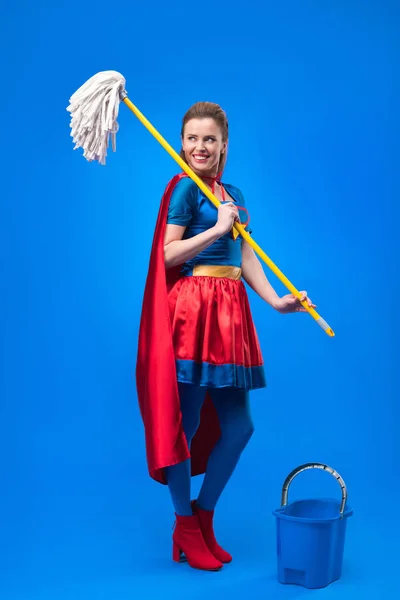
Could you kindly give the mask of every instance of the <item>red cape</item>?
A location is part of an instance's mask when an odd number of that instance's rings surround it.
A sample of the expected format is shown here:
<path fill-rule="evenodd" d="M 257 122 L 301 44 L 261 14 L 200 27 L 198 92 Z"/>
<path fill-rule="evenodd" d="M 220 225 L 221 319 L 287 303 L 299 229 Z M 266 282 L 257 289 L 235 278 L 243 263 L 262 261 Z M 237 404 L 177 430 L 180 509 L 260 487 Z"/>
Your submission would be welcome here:
<path fill-rule="evenodd" d="M 181 462 L 191 457 L 191 472 L 192 476 L 204 473 L 210 452 L 220 436 L 220 430 L 218 417 L 210 398 L 205 389 L 205 400 L 202 410 L 199 428 L 194 437 L 189 451 L 182 425 L 171 325 L 168 303 L 168 292 L 179 276 L 179 267 L 166 270 L 164 260 L 164 239 L 169 203 L 172 192 L 179 180 L 187 175 L 183 173 L 177 175 L 169 182 L 161 200 L 152 246 L 148 273 L 145 287 L 140 325 L 136 371 L 136 377 L 138 400 L 145 431 L 146 453 L 149 473 L 152 478 L 161 483 L 166 484 L 165 467 Z"/>

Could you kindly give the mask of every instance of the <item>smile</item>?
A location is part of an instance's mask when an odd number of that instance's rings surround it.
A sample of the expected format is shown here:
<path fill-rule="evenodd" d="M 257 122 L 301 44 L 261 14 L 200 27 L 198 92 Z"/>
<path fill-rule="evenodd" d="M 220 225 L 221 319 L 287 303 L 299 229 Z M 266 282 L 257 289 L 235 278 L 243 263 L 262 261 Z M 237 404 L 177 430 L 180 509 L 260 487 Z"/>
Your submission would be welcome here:
<path fill-rule="evenodd" d="M 192 156 L 196 162 L 205 162 L 209 157 L 209 155 L 195 155 L 193 154 Z"/>

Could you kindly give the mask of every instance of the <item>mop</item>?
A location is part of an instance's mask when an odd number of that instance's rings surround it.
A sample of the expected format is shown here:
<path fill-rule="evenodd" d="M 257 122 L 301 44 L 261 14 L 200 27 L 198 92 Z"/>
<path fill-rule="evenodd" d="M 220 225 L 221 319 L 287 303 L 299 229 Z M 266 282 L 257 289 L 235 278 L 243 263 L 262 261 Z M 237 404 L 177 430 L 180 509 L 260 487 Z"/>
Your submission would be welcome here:
<path fill-rule="evenodd" d="M 82 148 L 84 157 L 88 162 L 97 161 L 102 165 L 106 165 L 107 150 L 111 141 L 112 151 L 116 152 L 116 135 L 119 128 L 117 120 L 121 100 L 132 111 L 139 120 L 186 173 L 198 186 L 212 203 L 218 208 L 220 203 L 216 197 L 180 156 L 168 143 L 130 100 L 125 88 L 126 82 L 122 74 L 116 71 L 109 70 L 97 73 L 85 82 L 70 98 L 70 102 L 67 110 L 71 115 L 70 127 L 75 149 Z M 334 337 L 334 331 L 315 309 L 309 306 L 306 300 L 302 301 L 300 292 L 295 287 L 246 231 L 242 224 L 234 223 L 234 237 L 240 235 L 246 241 L 294 296 L 298 298 L 304 308 L 328 336 Z"/>

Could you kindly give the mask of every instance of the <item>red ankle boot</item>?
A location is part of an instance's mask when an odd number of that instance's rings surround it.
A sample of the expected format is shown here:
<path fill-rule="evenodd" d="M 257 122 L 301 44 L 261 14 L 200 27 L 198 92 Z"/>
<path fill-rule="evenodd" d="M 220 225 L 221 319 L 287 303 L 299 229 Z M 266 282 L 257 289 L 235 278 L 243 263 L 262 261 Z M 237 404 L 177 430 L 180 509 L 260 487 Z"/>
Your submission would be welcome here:
<path fill-rule="evenodd" d="M 194 513 L 198 515 L 201 531 L 206 544 L 215 558 L 223 563 L 228 563 L 232 561 L 232 556 L 219 545 L 216 540 L 213 527 L 213 523 L 214 511 L 207 511 L 202 509 L 197 505 L 194 499 L 191 504 Z"/>
<path fill-rule="evenodd" d="M 201 532 L 198 515 L 194 515 L 190 516 L 182 516 L 176 515 L 176 521 L 173 536 L 173 560 L 177 562 L 182 562 L 182 554 L 184 553 L 188 562 L 191 567 L 198 569 L 215 571 L 220 570 L 223 566 L 221 562 L 215 558 L 208 548 Z"/>

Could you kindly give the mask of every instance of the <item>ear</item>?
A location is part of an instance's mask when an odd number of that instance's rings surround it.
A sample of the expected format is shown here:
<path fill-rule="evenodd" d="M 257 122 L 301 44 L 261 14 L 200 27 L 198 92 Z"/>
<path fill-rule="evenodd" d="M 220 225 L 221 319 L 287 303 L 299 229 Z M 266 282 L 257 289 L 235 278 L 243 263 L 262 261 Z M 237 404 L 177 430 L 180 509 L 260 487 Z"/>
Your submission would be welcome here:
<path fill-rule="evenodd" d="M 224 142 L 221 150 L 221 154 L 224 154 L 226 152 L 227 148 L 227 142 Z"/>

